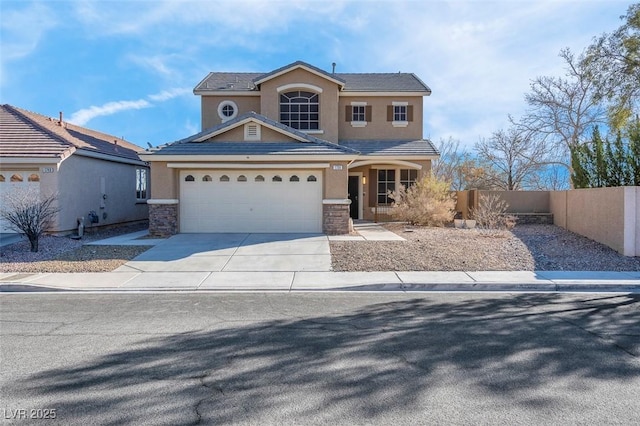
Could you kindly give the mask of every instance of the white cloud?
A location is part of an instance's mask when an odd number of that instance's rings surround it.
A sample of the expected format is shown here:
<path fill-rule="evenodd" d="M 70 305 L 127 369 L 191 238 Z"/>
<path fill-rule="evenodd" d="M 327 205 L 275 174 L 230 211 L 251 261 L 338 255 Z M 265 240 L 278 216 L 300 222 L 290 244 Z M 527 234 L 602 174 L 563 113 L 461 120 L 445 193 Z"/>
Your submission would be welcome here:
<path fill-rule="evenodd" d="M 12 60 L 24 57 L 30 54 L 35 49 L 45 33 L 53 28 L 57 26 L 57 20 L 52 10 L 41 3 L 33 3 L 22 9 L 3 9 L 0 24 L 2 43 L 2 62 Z"/>
<path fill-rule="evenodd" d="M 101 106 L 94 106 L 76 111 L 71 116 L 69 120 L 71 123 L 82 126 L 86 124 L 95 117 L 112 115 L 116 113 L 128 110 L 136 110 L 146 108 L 153 105 L 146 100 L 142 99 L 141 100 L 129 101 L 119 101 L 109 102 Z"/>
<path fill-rule="evenodd" d="M 151 100 L 157 102 L 162 102 L 181 96 L 188 94 L 192 94 L 192 89 L 188 88 L 174 88 L 169 90 L 165 90 L 159 93 L 150 95 L 147 97 Z"/>

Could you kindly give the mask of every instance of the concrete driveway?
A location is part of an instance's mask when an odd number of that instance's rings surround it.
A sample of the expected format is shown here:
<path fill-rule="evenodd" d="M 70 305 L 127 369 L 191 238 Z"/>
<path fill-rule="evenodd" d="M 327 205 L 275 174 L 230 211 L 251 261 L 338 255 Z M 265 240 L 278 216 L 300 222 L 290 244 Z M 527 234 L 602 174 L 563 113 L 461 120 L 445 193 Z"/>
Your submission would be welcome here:
<path fill-rule="evenodd" d="M 211 233 L 209 234 L 179 234 L 165 240 L 116 270 L 120 272 L 142 271 L 147 272 L 217 272 L 221 271 L 240 272 L 287 272 L 310 271 L 331 271 L 331 259 L 328 236 L 321 234 L 277 234 Z"/>

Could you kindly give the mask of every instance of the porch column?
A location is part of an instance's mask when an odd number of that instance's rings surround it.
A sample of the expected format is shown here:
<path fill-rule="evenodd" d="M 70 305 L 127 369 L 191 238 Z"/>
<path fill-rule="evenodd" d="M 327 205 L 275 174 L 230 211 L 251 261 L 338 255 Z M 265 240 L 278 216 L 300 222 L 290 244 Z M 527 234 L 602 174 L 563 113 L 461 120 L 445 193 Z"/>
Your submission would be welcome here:
<path fill-rule="evenodd" d="M 349 208 L 352 201 L 348 199 L 323 199 L 323 232 L 329 235 L 334 235 L 349 234 L 350 230 L 350 221 Z"/>
<path fill-rule="evenodd" d="M 164 238 L 178 233 L 178 210 L 179 200 L 175 199 L 151 199 L 146 201 L 149 206 L 149 235 L 151 236 Z"/>

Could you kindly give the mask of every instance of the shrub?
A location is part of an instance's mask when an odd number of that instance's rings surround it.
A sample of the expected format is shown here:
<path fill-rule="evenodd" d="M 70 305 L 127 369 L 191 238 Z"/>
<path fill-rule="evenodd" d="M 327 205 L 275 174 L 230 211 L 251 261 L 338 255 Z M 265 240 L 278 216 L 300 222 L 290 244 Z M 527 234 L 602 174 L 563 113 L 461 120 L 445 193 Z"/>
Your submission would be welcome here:
<path fill-rule="evenodd" d="M 455 202 L 450 191 L 450 185 L 448 182 L 439 180 L 435 177 L 427 176 L 418 181 L 407 189 L 402 185 L 398 191 L 391 192 L 390 196 L 394 201 L 391 211 L 391 214 L 395 219 L 407 222 L 413 225 L 442 226 L 446 223 L 452 221 L 455 214 Z"/>
<path fill-rule="evenodd" d="M 516 220 L 514 216 L 506 214 L 509 205 L 496 194 L 481 195 L 479 201 L 479 205 L 471 211 L 472 216 L 476 221 L 476 226 L 482 234 L 492 236 L 500 236 L 504 230 L 510 230 L 515 226 Z"/>
<path fill-rule="evenodd" d="M 17 191 L 7 194 L 3 194 L 3 209 L 0 214 L 3 218 L 9 222 L 11 228 L 18 232 L 25 234 L 29 241 L 31 252 L 37 252 L 39 238 L 48 227 L 59 210 L 55 205 L 57 197 L 55 194 L 41 197 L 38 190 L 30 190 L 26 189 Z"/>

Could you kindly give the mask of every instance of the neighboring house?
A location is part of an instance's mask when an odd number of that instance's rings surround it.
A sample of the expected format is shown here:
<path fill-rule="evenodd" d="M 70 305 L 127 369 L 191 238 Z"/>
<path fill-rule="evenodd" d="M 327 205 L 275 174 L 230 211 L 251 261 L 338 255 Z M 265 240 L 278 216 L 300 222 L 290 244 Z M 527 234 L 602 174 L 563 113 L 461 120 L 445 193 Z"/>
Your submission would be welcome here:
<path fill-rule="evenodd" d="M 439 155 L 431 142 L 423 139 L 423 98 L 432 91 L 413 73 L 331 73 L 299 61 L 267 73 L 240 73 L 212 72 L 195 87 L 194 93 L 200 96 L 203 131 L 188 138 L 141 153 L 141 158 L 151 163 L 150 232 L 158 236 L 184 232 L 324 232 L 330 234 L 349 233 L 349 219 L 372 219 L 377 206 L 387 206 L 392 202 L 387 194 L 402 185 L 408 186 L 431 170 L 431 161 Z"/>
<path fill-rule="evenodd" d="M 78 218 L 85 217 L 85 227 L 107 225 L 148 219 L 148 164 L 140 159 L 137 153 L 142 148 L 120 138 L 70 124 L 60 119 L 51 118 L 8 105 L 0 105 L 0 198 L 4 199 L 2 209 L 6 198 L 28 187 L 43 196 L 57 194 L 57 206 L 60 210 L 55 221 L 48 231 L 56 233 L 63 233 L 78 229 Z M 0 232 L 13 232 L 4 221 L 0 221 Z"/>

